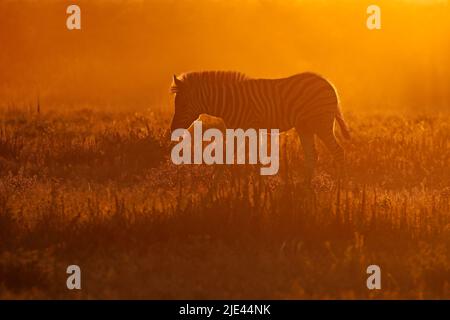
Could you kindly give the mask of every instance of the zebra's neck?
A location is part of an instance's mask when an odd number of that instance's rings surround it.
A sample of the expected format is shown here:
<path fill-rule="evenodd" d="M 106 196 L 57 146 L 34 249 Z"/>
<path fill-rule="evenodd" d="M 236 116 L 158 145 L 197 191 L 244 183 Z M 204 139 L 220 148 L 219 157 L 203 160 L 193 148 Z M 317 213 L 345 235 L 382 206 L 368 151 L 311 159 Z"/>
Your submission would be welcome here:
<path fill-rule="evenodd" d="M 228 126 L 234 127 L 238 125 L 237 121 L 242 119 L 238 116 L 242 110 L 244 101 L 243 100 L 244 82 L 239 83 L 211 83 L 207 85 L 199 86 L 194 99 L 197 103 L 199 114 L 204 113 L 216 117 L 222 118 Z"/>

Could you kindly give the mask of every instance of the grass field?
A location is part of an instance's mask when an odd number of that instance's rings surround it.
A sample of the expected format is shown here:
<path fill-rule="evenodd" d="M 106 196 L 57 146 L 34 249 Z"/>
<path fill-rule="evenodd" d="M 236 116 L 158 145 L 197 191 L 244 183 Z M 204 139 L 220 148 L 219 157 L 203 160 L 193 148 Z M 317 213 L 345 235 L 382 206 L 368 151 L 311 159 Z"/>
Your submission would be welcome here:
<path fill-rule="evenodd" d="M 15 110 L 2 110 L 0 117 L 0 298 L 140 298 L 174 299 L 327 298 L 450 298 L 450 118 L 443 116 L 391 115 L 347 116 L 353 138 L 344 144 L 348 157 L 348 177 L 341 185 L 336 182 L 332 161 L 323 146 L 319 144 L 319 165 L 313 183 L 313 193 L 303 186 L 302 149 L 294 132 L 287 135 L 279 175 L 271 177 L 260 177 L 258 168 L 241 166 L 174 166 L 170 161 L 169 114 L 161 112 L 112 112 L 87 110 L 34 112 Z M 72 264 L 80 265 L 82 274 L 82 291 L 66 289 L 66 267 Z M 382 273 L 382 289 L 369 291 L 366 286 L 366 267 L 372 264 L 380 265 Z"/>

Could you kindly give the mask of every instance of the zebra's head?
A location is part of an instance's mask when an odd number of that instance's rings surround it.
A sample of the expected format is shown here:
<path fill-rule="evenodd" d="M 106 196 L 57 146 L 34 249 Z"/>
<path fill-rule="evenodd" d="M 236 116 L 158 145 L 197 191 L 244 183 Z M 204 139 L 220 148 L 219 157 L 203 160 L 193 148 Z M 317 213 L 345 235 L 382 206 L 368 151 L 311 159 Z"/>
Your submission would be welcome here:
<path fill-rule="evenodd" d="M 182 79 L 178 79 L 176 75 L 173 76 L 173 82 L 171 88 L 171 92 L 175 94 L 175 112 L 172 119 L 171 128 L 172 133 L 176 129 L 181 128 L 186 129 L 197 119 L 200 114 L 194 107 L 190 95 L 190 91 L 186 83 Z"/>

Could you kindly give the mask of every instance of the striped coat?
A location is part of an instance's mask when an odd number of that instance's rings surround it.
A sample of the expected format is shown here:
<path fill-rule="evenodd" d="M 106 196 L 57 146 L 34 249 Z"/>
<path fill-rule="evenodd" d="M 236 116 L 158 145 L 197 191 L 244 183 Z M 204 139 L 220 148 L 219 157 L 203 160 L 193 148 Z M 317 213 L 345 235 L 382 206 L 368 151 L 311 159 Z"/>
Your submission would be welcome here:
<path fill-rule="evenodd" d="M 339 101 L 335 88 L 328 80 L 314 73 L 303 73 L 280 79 L 252 79 L 241 73 L 233 72 L 210 71 L 206 72 L 194 72 L 186 73 L 179 77 L 174 76 L 171 90 L 175 95 L 175 112 L 172 122 L 171 129 L 188 128 L 202 113 L 217 117 L 222 118 L 227 128 L 279 129 L 281 133 L 295 127 L 299 135 L 304 150 L 307 173 L 307 179 L 310 181 L 317 157 L 314 142 L 314 135 L 318 136 L 325 144 L 332 153 L 336 161 L 342 165 L 344 161 L 344 154 L 343 150 L 336 140 L 333 129 L 335 120 L 337 121 L 345 138 L 349 138 L 349 131 L 339 107 Z"/>

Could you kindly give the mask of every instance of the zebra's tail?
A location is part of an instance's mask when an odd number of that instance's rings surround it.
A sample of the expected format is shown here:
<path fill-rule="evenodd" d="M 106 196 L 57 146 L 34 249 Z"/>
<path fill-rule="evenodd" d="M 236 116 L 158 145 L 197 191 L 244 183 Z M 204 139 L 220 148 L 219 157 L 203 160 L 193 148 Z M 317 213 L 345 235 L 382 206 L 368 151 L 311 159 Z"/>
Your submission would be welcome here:
<path fill-rule="evenodd" d="M 344 119 L 341 111 L 339 106 L 338 106 L 336 115 L 335 117 L 338 123 L 341 130 L 341 132 L 345 139 L 349 139 L 351 138 L 349 129 Z"/>

